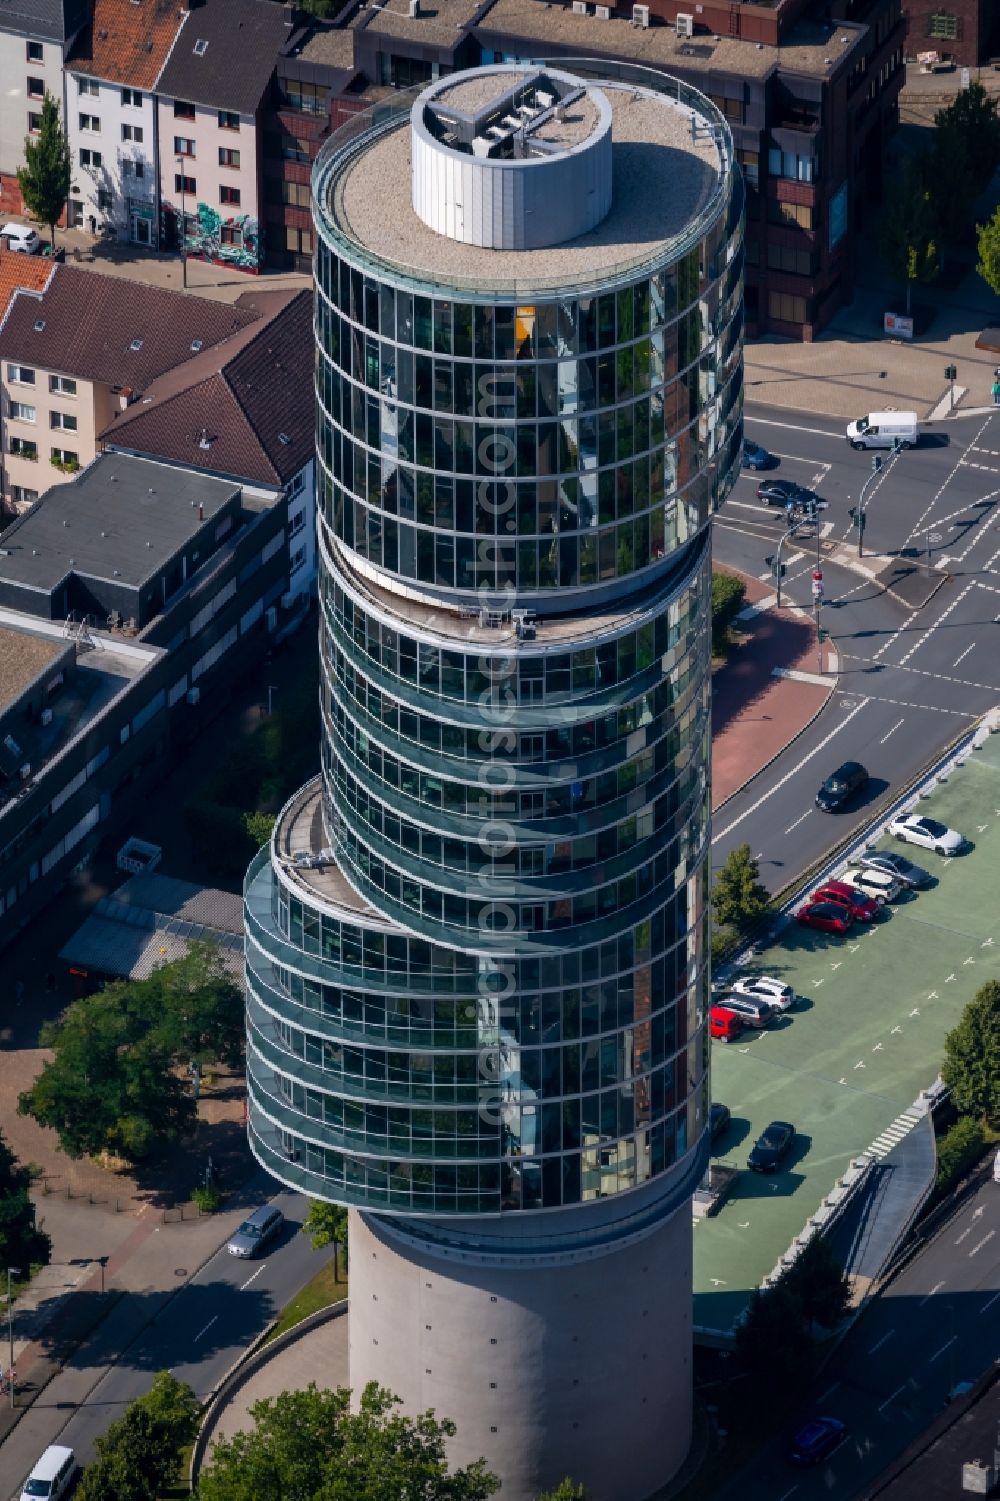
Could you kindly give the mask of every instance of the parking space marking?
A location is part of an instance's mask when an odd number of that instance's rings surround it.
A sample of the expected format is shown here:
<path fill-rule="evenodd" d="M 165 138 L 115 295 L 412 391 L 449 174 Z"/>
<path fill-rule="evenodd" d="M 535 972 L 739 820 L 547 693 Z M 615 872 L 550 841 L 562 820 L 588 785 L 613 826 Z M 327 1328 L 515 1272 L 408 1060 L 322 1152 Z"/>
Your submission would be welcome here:
<path fill-rule="evenodd" d="M 966 656 L 973 650 L 976 644 L 974 641 L 966 648 L 963 651 L 952 665 L 953 668 L 959 666 Z"/>
<path fill-rule="evenodd" d="M 981 1309 L 981 1313 L 985 1313 L 990 1307 L 1000 1299 L 1000 1292 L 996 1292 Z"/>
<path fill-rule="evenodd" d="M 878 1408 L 879 1413 L 883 1412 L 898 1396 L 902 1394 L 905 1389 L 905 1383 L 895 1390 Z"/>
<path fill-rule="evenodd" d="M 869 1356 L 875 1353 L 894 1337 L 895 1329 L 890 1329 L 887 1333 L 880 1338 L 868 1351 Z"/>
<path fill-rule="evenodd" d="M 905 723 L 905 717 L 899 720 L 886 734 L 885 736 L 880 739 L 879 744 L 884 745 L 891 736 L 897 730 Z"/>
<path fill-rule="evenodd" d="M 956 1333 L 929 1358 L 928 1364 L 932 1364 L 942 1355 L 957 1341 L 958 1337 Z"/>
<path fill-rule="evenodd" d="M 920 1301 L 920 1306 L 922 1306 L 940 1290 L 945 1285 L 944 1281 L 939 1281 Z"/>

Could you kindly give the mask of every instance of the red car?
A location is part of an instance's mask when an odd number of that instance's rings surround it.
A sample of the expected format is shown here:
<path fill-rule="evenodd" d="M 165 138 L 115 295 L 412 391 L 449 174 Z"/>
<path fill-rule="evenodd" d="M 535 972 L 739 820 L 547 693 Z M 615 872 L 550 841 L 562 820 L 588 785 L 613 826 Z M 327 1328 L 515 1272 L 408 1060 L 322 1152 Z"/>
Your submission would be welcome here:
<path fill-rule="evenodd" d="M 714 1006 L 710 1009 L 709 1018 L 709 1028 L 711 1037 L 727 1043 L 736 1039 L 741 1035 L 743 1028 L 743 1021 L 737 1014 L 723 1006 Z"/>
<path fill-rule="evenodd" d="M 795 913 L 796 920 L 804 925 L 828 932 L 839 934 L 847 933 L 852 926 L 853 918 L 849 910 L 840 903 L 814 900 L 807 903 Z"/>
<path fill-rule="evenodd" d="M 872 898 L 843 882 L 832 880 L 827 882 L 814 893 L 811 900 L 821 902 L 834 902 L 847 908 L 853 920 L 865 922 L 872 921 L 879 915 L 879 904 Z"/>

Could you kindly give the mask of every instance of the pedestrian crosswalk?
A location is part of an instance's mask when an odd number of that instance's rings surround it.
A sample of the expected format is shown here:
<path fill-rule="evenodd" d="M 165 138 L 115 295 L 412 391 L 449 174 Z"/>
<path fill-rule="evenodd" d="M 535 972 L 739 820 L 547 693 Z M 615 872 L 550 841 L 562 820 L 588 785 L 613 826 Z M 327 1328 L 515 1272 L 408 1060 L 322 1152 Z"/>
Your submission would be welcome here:
<path fill-rule="evenodd" d="M 921 1112 L 911 1106 L 894 1120 L 874 1141 L 868 1149 L 868 1153 L 878 1160 L 884 1159 L 912 1130 L 922 1118 Z"/>

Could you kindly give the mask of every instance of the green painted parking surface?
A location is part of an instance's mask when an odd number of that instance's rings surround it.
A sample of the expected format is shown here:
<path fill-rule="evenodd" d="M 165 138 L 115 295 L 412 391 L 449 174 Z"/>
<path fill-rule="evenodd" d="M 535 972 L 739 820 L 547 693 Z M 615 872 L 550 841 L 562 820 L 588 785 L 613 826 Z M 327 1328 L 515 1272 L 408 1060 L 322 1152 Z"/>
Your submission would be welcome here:
<path fill-rule="evenodd" d="M 713 1044 L 713 1097 L 729 1105 L 734 1123 L 718 1145 L 717 1158 L 743 1168 L 752 1141 L 772 1118 L 794 1123 L 800 1138 L 781 1172 L 769 1178 L 743 1171 L 718 1215 L 695 1223 L 695 1323 L 708 1328 L 729 1329 L 751 1293 L 803 1229 L 851 1158 L 865 1150 L 938 1074 L 944 1038 L 979 985 L 1000 974 L 1000 737 L 995 734 L 918 807 L 963 833 L 973 848 L 950 861 L 913 847 L 895 845 L 934 874 L 937 885 L 892 905 L 889 915 L 840 939 L 791 925 L 755 967 L 792 985 L 804 1003 L 764 1032 L 745 1033 L 738 1044 Z"/>

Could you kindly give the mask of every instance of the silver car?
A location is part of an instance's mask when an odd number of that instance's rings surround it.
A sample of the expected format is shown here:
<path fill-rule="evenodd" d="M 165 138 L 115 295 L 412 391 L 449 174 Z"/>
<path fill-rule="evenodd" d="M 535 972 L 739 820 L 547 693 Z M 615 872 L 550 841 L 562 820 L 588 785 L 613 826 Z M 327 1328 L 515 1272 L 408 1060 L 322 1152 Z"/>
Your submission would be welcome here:
<path fill-rule="evenodd" d="M 255 1211 L 241 1224 L 228 1243 L 227 1249 L 231 1255 L 242 1258 L 253 1258 L 260 1254 L 279 1232 L 284 1222 L 282 1211 L 273 1205 L 265 1205 Z"/>

